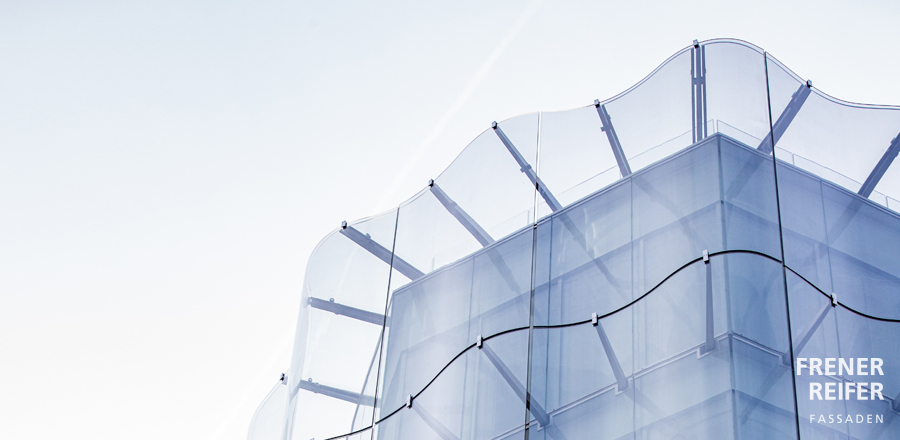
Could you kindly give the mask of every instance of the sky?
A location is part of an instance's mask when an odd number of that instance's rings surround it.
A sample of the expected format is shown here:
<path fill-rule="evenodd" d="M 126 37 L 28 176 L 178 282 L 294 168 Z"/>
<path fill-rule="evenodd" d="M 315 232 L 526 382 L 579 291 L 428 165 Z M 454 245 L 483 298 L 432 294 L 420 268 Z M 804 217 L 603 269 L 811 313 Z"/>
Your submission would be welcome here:
<path fill-rule="evenodd" d="M 493 122 L 525 113 L 580 107 L 624 91 L 694 39 L 739 38 L 762 47 L 825 93 L 848 101 L 900 105 L 900 41 L 896 34 L 900 2 L 670 1 L 620 2 L 466 0 L 438 3 L 403 1 L 362 2 L 238 1 L 0 1 L 0 8 L 0 413 L 0 438 L 43 439 L 244 439 L 253 412 L 288 365 L 306 260 L 317 242 L 342 222 L 393 209 L 436 177 L 470 141 Z"/>

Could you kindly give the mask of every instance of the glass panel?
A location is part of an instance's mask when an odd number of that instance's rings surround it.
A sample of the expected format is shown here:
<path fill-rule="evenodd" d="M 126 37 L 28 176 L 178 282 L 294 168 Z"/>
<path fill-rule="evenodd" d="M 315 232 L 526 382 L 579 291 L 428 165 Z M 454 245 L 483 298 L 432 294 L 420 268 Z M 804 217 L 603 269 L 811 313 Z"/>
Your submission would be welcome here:
<path fill-rule="evenodd" d="M 829 251 L 826 230 L 821 181 L 814 176 L 779 161 L 778 166 L 778 185 L 784 244 L 785 264 L 811 282 L 825 291 L 832 291 Z"/>
<path fill-rule="evenodd" d="M 378 216 L 352 223 L 326 237 L 317 247 L 308 263 L 291 367 L 288 376 L 293 415 L 292 439 L 326 438 L 348 432 L 371 423 L 371 411 L 361 407 L 372 406 L 371 368 L 377 361 L 389 277 L 392 247 L 397 214 L 396 210 Z"/>
<path fill-rule="evenodd" d="M 540 161 L 539 174 L 541 179 L 564 207 L 618 180 L 621 176 L 613 151 L 600 119 L 597 107 L 592 106 L 557 112 L 545 112 L 541 114 L 540 149 Z M 543 200 L 538 201 L 538 219 L 552 212 Z"/>
<path fill-rule="evenodd" d="M 900 245 L 900 216 L 881 207 L 857 197 L 831 185 L 823 184 L 822 188 L 825 211 L 825 219 L 830 248 L 833 289 L 838 295 L 838 300 L 854 309 L 873 316 L 896 319 L 900 318 Z"/>
<path fill-rule="evenodd" d="M 419 439 L 449 440 L 454 438 L 463 439 L 491 439 L 495 438 L 524 439 L 524 385 L 527 373 L 528 329 L 523 329 L 487 339 L 483 343 L 483 348 L 472 347 L 451 363 L 418 395 L 413 399 L 411 408 L 401 404 L 400 410 L 376 426 L 375 438 L 382 440 Z"/>
<path fill-rule="evenodd" d="M 539 328 L 534 330 L 531 395 L 534 401 L 551 415 L 552 425 L 539 430 L 531 430 L 530 437 L 551 440 L 566 438 L 617 439 L 633 432 L 634 390 L 630 382 L 632 374 L 632 318 L 630 308 L 600 320 L 597 327 L 589 323 L 559 328 Z M 617 387 L 620 374 L 625 387 Z M 609 345 L 604 347 L 604 338 Z M 560 431 L 564 436 L 555 435 Z"/>
<path fill-rule="evenodd" d="M 819 176 L 852 192 L 857 192 L 900 132 L 900 109 L 891 107 L 859 105 L 840 101 L 823 94 L 815 88 L 809 89 L 802 80 L 773 58 L 768 57 L 768 67 L 773 121 L 789 113 L 791 108 L 799 108 L 791 122 L 785 125 L 780 139 L 776 139 L 776 157 Z M 883 193 L 897 199 L 899 188 L 893 183 L 877 187 L 880 193 L 871 198 L 882 205 L 886 202 Z"/>
<path fill-rule="evenodd" d="M 709 265 L 699 261 L 687 267 L 666 280 L 660 287 L 634 305 L 634 343 L 636 376 L 635 381 L 635 424 L 638 436 L 649 438 L 671 438 L 681 435 L 691 438 L 729 438 L 732 432 L 731 401 L 731 365 L 729 339 L 723 336 L 727 330 L 726 298 L 724 294 L 724 258 L 711 258 Z"/>
<path fill-rule="evenodd" d="M 636 296 L 647 291 L 685 263 L 701 256 L 704 249 L 712 253 L 723 249 L 723 230 L 721 210 L 717 143 L 714 137 L 633 177 L 632 182 L 633 207 L 632 232 L 633 237 L 634 275 Z"/>
<path fill-rule="evenodd" d="M 495 243 L 464 259 L 435 271 L 413 282 L 401 277 L 394 277 L 391 283 L 399 286 L 393 289 L 384 349 L 385 359 L 382 370 L 382 384 L 378 402 L 381 413 L 385 414 L 404 404 L 407 395 L 418 393 L 449 362 L 459 353 L 475 342 L 479 335 L 486 337 L 514 328 L 523 328 L 529 326 L 533 233 L 530 228 Z M 407 229 L 398 230 L 398 237 L 405 234 Z"/>
<path fill-rule="evenodd" d="M 496 240 L 534 222 L 533 210 L 535 186 L 524 173 L 512 154 L 503 143 L 494 129 L 488 129 L 471 142 L 445 171 L 435 180 L 445 193 Z M 538 115 L 533 114 L 516 117 L 498 124 L 524 159 L 533 167 L 537 149 Z"/>
<path fill-rule="evenodd" d="M 887 424 L 801 423 L 801 433 L 810 438 L 897 438 L 890 407 L 900 390 L 900 325 L 861 317 L 845 307 L 880 317 L 900 318 L 900 216 L 888 210 L 900 207 L 900 171 L 891 166 L 868 200 L 855 195 L 900 131 L 900 109 L 843 103 L 809 88 L 786 68 L 749 45 L 723 39 L 679 52 L 638 85 L 597 107 L 519 116 L 479 135 L 437 180 L 397 210 L 352 224 L 324 238 L 309 261 L 285 401 L 294 417 L 291 438 L 460 438 L 689 438 L 795 438 L 794 381 L 802 414 L 881 414 Z M 823 401 L 807 400 L 811 376 L 792 377 L 787 355 L 791 342 L 798 357 L 880 357 L 884 362 L 883 392 L 890 401 Z M 745 248 L 779 259 L 783 240 L 785 264 L 826 292 L 836 291 L 841 308 L 791 271 L 787 276 L 792 340 L 788 339 L 782 265 L 759 255 L 717 252 Z M 622 179 L 610 132 L 614 130 L 633 173 Z M 836 384 L 873 381 L 870 375 L 822 378 Z M 775 171 L 767 143 L 775 137 L 779 199 L 775 199 Z M 649 291 L 649 295 L 592 325 L 589 318 L 617 310 Z M 255 417 L 277 418 L 267 399 Z M 523 418 L 527 384 L 534 399 Z M 709 265 L 697 260 L 705 250 L 711 254 Z M 373 430 L 364 430 L 378 417 L 387 417 Z M 537 325 L 528 347 L 530 318 Z"/>
<path fill-rule="evenodd" d="M 839 358 L 836 323 L 834 310 L 830 305 L 830 300 L 794 274 L 788 271 L 787 279 L 790 302 L 790 313 L 795 362 L 797 358 Z M 811 376 L 806 370 L 795 376 L 801 438 L 848 439 L 846 424 L 828 423 L 811 422 L 808 418 L 810 414 L 825 415 L 848 414 L 844 400 L 812 400 L 809 393 L 811 382 L 825 384 L 834 381 L 824 376 Z M 820 319 L 823 312 L 824 318 Z"/>
<path fill-rule="evenodd" d="M 257 409 L 251 421 L 247 439 L 250 440 L 281 440 L 285 414 L 284 409 L 287 395 L 286 391 L 287 387 L 279 380 L 271 390 Z"/>
<path fill-rule="evenodd" d="M 707 72 L 706 79 L 709 133 L 719 132 L 747 146 L 755 148 L 768 134 L 770 128 L 769 124 L 765 66 L 763 53 L 760 49 L 741 43 L 730 41 L 717 41 L 702 45 L 705 51 Z"/>
<path fill-rule="evenodd" d="M 779 259 L 781 254 L 774 172 L 771 159 L 758 151 L 736 142 L 729 138 L 721 137 L 719 141 L 721 166 L 721 191 L 724 211 L 723 225 L 724 229 L 723 244 L 724 249 L 754 250 Z"/>
<path fill-rule="evenodd" d="M 758 255 L 737 253 L 724 255 L 717 257 L 723 260 L 725 274 L 727 281 L 726 289 L 729 300 L 731 328 L 738 337 L 750 340 L 761 349 L 782 355 L 789 352 L 789 342 L 787 312 L 781 264 Z"/>
<path fill-rule="evenodd" d="M 535 325 L 553 325 L 584 321 L 593 312 L 603 315 L 632 301 L 631 279 L 632 275 L 631 236 L 631 181 L 626 180 L 556 214 L 549 220 L 538 224 L 535 271 Z"/>
<path fill-rule="evenodd" d="M 692 144 L 692 80 L 691 71 L 692 49 L 686 49 L 668 60 L 649 76 L 636 86 L 624 93 L 603 103 L 609 115 L 632 171 L 636 171 Z"/>
<path fill-rule="evenodd" d="M 760 251 L 777 258 L 780 254 L 780 246 L 774 177 L 771 156 L 760 152 L 757 148 L 770 130 L 764 55 L 761 50 L 746 43 L 727 40 L 701 44 L 705 57 L 706 72 L 704 76 L 708 106 L 708 131 L 722 133 L 719 140 L 720 148 L 721 198 L 724 202 L 724 247 L 728 249 L 747 249 Z"/>
<path fill-rule="evenodd" d="M 400 207 L 396 241 L 396 254 L 425 274 L 452 263 L 484 246 L 479 242 L 485 238 L 481 230 L 482 226 L 476 223 L 463 208 L 454 202 L 438 184 L 426 189 Z"/>
<path fill-rule="evenodd" d="M 776 258 L 780 253 L 773 173 L 766 156 L 724 137 L 713 138 L 635 174 L 630 179 L 601 191 L 554 215 L 551 220 L 539 224 L 536 264 L 536 302 L 535 323 L 540 324 L 564 324 L 583 320 L 595 311 L 601 315 L 622 306 L 651 288 L 682 265 L 700 256 L 705 249 L 711 253 L 728 248 L 760 251 Z M 639 285 L 632 289 L 631 276 Z M 717 182 L 721 167 L 722 182 Z M 637 239 L 630 244 L 632 233 Z"/>
<path fill-rule="evenodd" d="M 897 415 L 892 413 L 891 405 L 900 395 L 900 323 L 879 321 L 860 316 L 840 307 L 835 307 L 841 359 L 857 359 L 857 365 L 852 374 L 845 370 L 841 377 L 846 381 L 851 381 L 867 389 L 861 394 L 857 392 L 854 397 L 847 399 L 847 413 L 856 418 L 862 414 L 866 423 L 847 424 L 851 438 L 900 438 L 900 426 L 880 426 L 876 423 L 869 423 L 868 417 L 883 416 L 885 423 Z M 882 388 L 881 394 L 884 400 L 874 400 L 873 389 Z M 878 371 L 873 368 L 873 359 L 877 359 L 883 363 Z M 859 369 L 860 358 L 867 359 L 864 369 Z"/>
<path fill-rule="evenodd" d="M 897 252 L 900 247 L 900 216 L 817 177 L 780 161 L 779 166 L 779 190 L 784 228 L 784 242 L 787 265 L 824 291 L 837 293 L 840 301 L 853 309 L 875 316 L 887 318 L 900 318 L 900 296 L 895 294 L 900 286 L 900 265 Z"/>
<path fill-rule="evenodd" d="M 735 396 L 734 418 L 738 437 L 744 439 L 796 438 L 796 425 L 792 374 L 789 352 L 788 321 L 781 263 L 758 255 L 737 253 L 716 257 L 723 260 L 727 283 L 725 287 L 729 306 L 730 326 L 733 332 L 731 342 Z"/>

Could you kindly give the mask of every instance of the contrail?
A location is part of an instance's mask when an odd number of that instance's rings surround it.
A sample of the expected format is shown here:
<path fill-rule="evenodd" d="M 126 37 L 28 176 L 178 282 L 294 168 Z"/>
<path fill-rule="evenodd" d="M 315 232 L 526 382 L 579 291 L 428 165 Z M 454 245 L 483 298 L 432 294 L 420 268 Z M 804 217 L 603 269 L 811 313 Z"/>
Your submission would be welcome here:
<path fill-rule="evenodd" d="M 392 199 L 400 184 L 421 160 L 428 148 L 443 132 L 449 122 L 465 104 L 491 70 L 497 60 L 508 47 L 539 7 L 543 0 L 535 0 L 527 5 L 513 25 L 506 33 L 497 46 L 470 79 L 466 86 L 454 102 L 438 120 L 435 125 L 396 174 L 395 179 L 371 212 L 379 212 L 385 209 L 385 205 Z"/>

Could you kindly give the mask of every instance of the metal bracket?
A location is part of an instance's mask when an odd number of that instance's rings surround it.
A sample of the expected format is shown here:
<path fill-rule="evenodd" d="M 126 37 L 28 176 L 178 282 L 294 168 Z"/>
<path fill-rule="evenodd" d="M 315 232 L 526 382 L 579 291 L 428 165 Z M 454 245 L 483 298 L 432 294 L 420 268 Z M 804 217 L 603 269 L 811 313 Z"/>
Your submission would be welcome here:
<path fill-rule="evenodd" d="M 593 312 L 591 316 L 591 322 L 593 326 L 597 326 L 599 322 L 598 320 L 598 316 L 596 312 Z"/>
<path fill-rule="evenodd" d="M 836 293 L 833 292 L 831 296 L 832 306 L 835 307 L 838 305 L 838 302 Z"/>
<path fill-rule="evenodd" d="M 482 348 L 483 344 L 483 339 L 481 335 L 478 335 L 476 341 L 476 347 L 480 349 Z"/>
<path fill-rule="evenodd" d="M 408 394 L 406 402 L 406 407 L 411 409 L 413 401 L 413 396 Z"/>
<path fill-rule="evenodd" d="M 702 255 L 704 263 L 709 263 L 709 255 L 708 250 L 703 250 Z"/>

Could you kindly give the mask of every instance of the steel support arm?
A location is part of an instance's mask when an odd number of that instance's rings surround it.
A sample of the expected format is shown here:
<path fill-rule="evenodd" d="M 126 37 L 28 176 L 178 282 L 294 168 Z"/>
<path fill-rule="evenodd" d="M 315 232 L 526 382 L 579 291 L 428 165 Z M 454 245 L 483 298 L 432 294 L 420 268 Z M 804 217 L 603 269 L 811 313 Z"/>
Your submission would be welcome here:
<path fill-rule="evenodd" d="M 458 205 L 432 180 L 429 184 L 431 192 L 435 197 L 445 208 L 466 230 L 476 238 L 482 246 L 487 246 L 494 242 L 494 239 L 470 216 Z"/>
<path fill-rule="evenodd" d="M 424 409 L 420 403 L 414 402 L 410 402 L 410 406 L 437 435 L 443 440 L 459 440 L 459 438 L 454 434 L 450 430 L 426 410 Z"/>
<path fill-rule="evenodd" d="M 327 301 L 319 298 L 309 297 L 307 301 L 308 305 L 314 308 L 330 312 L 362 321 L 378 325 L 380 326 L 384 324 L 384 315 L 352 307 L 337 303 L 332 299 Z"/>
<path fill-rule="evenodd" d="M 766 136 L 757 149 L 769 155 L 773 152 L 774 147 L 779 141 L 807 99 L 811 91 L 811 82 L 807 81 L 807 84 L 802 84 L 796 92 L 792 95 L 792 99 L 783 111 L 775 123 L 770 136 Z"/>
<path fill-rule="evenodd" d="M 555 197 L 541 181 L 532 167 L 524 158 L 514 145 L 505 134 L 496 122 L 492 122 L 492 127 L 497 135 L 519 165 L 521 170 L 529 179 L 553 212 L 560 210 L 562 206 Z"/>
<path fill-rule="evenodd" d="M 368 406 L 374 406 L 374 397 L 370 396 L 362 396 L 358 393 L 324 385 L 313 382 L 312 379 L 299 382 L 299 388 L 315 393 L 356 404 Z"/>
<path fill-rule="evenodd" d="M 367 234 L 363 234 L 351 226 L 347 226 L 345 222 L 342 226 L 341 233 L 396 270 L 408 278 L 414 280 L 421 277 L 425 274 L 398 256 L 392 254 L 392 252 L 372 239 Z"/>
<path fill-rule="evenodd" d="M 891 142 L 891 144 L 865 181 L 858 192 L 858 194 L 866 198 L 868 198 L 900 151 L 900 133 Z"/>
<path fill-rule="evenodd" d="M 617 383 L 617 387 L 619 392 L 626 390 L 628 387 L 628 381 L 622 369 L 619 361 L 615 353 L 607 335 L 602 325 L 597 318 L 597 314 L 595 312 L 592 316 L 592 322 L 603 346 L 606 355 L 614 374 Z"/>
<path fill-rule="evenodd" d="M 713 297 L 712 278 L 711 265 L 709 259 L 708 250 L 703 250 L 703 257 L 705 265 L 706 279 L 706 329 L 705 333 L 706 339 L 705 345 L 701 349 L 701 355 L 716 350 L 716 344 L 714 322 L 714 310 Z"/>
<path fill-rule="evenodd" d="M 795 356 L 799 356 L 805 346 L 808 343 L 812 336 L 824 320 L 829 311 L 834 306 L 831 304 L 825 304 L 817 313 L 813 321 L 801 332 L 793 351 Z"/>
<path fill-rule="evenodd" d="M 521 383 L 490 347 L 482 342 L 480 349 L 486 356 L 508 384 L 525 404 L 541 426 L 548 426 L 550 422 L 550 418 L 546 411 L 536 402 L 531 399 L 527 393 L 526 389 Z"/>
<path fill-rule="evenodd" d="M 595 106 L 598 114 L 601 120 L 602 125 L 601 130 L 605 132 L 623 178 L 631 175 L 631 170 L 614 127 L 605 106 L 600 104 L 599 100 L 595 100 Z"/>

